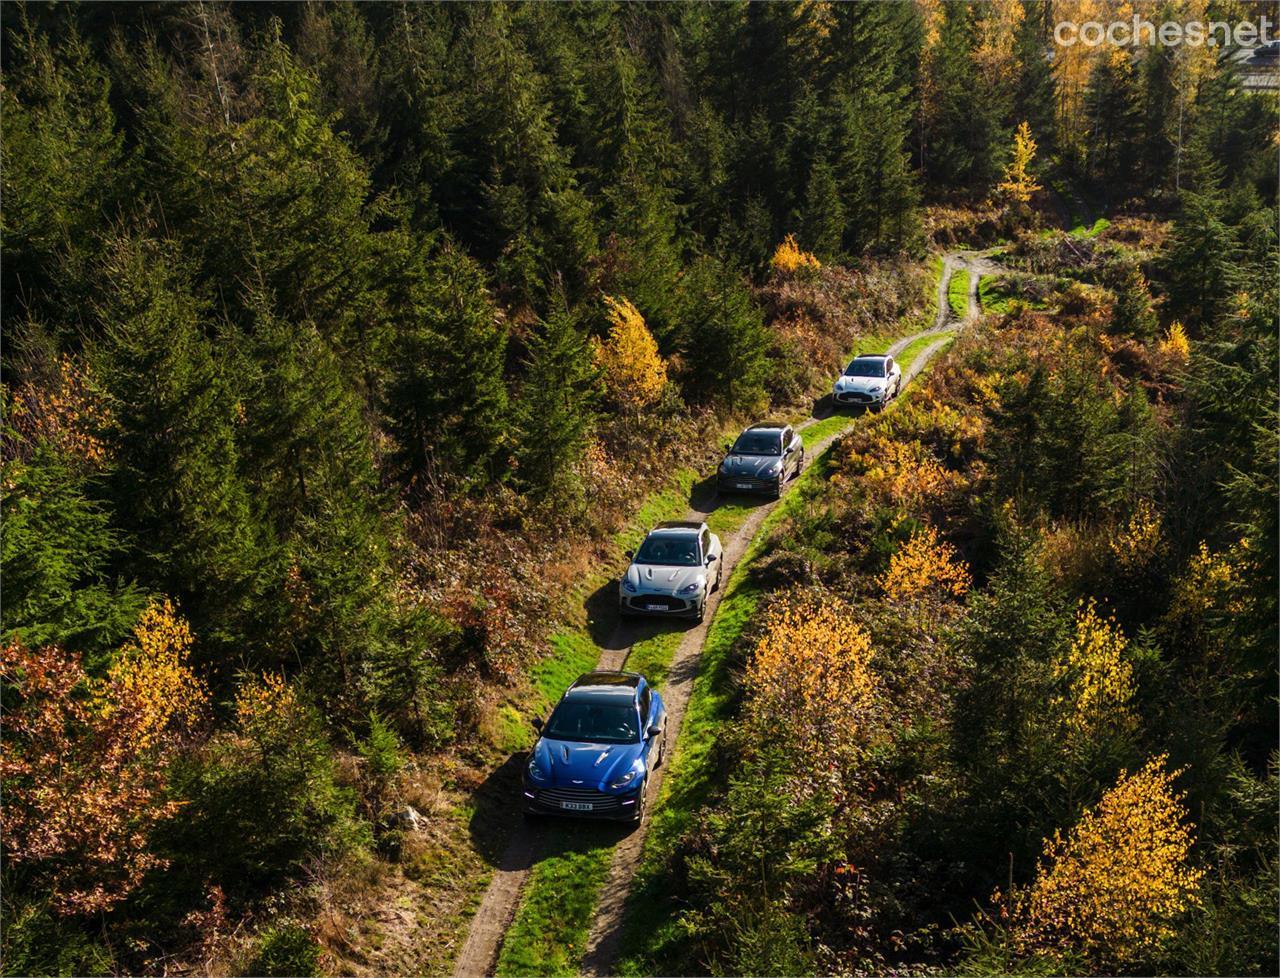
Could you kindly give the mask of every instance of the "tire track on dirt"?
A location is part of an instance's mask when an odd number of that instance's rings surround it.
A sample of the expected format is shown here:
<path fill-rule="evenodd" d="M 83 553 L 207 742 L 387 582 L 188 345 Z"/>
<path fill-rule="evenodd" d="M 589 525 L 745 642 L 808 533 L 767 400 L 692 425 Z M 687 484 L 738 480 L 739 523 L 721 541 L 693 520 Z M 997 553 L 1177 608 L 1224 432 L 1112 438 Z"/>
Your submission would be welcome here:
<path fill-rule="evenodd" d="M 515 916 L 525 882 L 546 841 L 543 824 L 524 822 L 517 825 L 497 864 L 453 968 L 453 978 L 473 978 L 493 974 L 506 930 Z M 652 772 L 646 797 L 657 798 L 685 714 L 700 653 L 727 582 L 777 500 L 757 507 L 734 532 L 721 538 L 724 550 L 722 586 L 709 596 L 705 620 L 690 627 L 679 642 L 662 693 L 667 709 L 668 760 Z M 582 970 L 587 975 L 606 975 L 619 950 L 625 904 L 650 823 L 647 812 L 639 826 L 616 845 L 607 878 L 600 892 Z M 968 253 L 946 254 L 938 287 L 938 310 L 932 327 L 898 340 L 887 351 L 895 357 L 919 339 L 954 328 L 946 296 L 951 275 L 959 268 L 968 266 Z M 638 637 L 636 623 L 619 620 L 599 657 L 597 669 L 621 669 Z M 942 335 L 916 357 L 903 380 L 908 384 L 950 339 Z M 814 463 L 845 431 L 838 432 L 805 449 L 804 468 Z M 714 500 L 708 508 L 690 508 L 685 518 L 702 520 L 717 507 Z M 976 317 L 976 279 L 971 275 L 969 321 Z M 801 431 L 820 420 L 813 416 L 795 427 Z"/>

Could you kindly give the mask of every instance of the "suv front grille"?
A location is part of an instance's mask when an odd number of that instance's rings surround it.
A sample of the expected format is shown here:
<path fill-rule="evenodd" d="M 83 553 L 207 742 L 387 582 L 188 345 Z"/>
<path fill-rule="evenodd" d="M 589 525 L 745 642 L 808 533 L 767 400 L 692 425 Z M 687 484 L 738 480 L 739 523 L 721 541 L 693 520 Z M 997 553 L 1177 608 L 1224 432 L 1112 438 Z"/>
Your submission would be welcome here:
<path fill-rule="evenodd" d="M 608 813 L 617 811 L 621 806 L 621 798 L 593 788 L 579 787 L 553 787 L 539 791 L 536 799 L 540 804 L 559 809 L 562 802 L 592 805 L 591 813 Z"/>
<path fill-rule="evenodd" d="M 686 600 L 665 595 L 648 595 L 643 594 L 628 597 L 629 606 L 636 610 L 647 611 L 664 611 L 669 612 L 688 610 L 689 604 Z"/>

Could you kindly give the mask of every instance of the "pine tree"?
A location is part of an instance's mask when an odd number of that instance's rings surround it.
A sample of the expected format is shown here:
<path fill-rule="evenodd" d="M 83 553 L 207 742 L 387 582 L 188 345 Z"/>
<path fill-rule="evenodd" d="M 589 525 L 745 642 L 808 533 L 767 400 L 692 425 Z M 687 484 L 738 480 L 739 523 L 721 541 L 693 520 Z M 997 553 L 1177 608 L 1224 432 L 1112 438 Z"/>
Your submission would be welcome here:
<path fill-rule="evenodd" d="M 560 309 L 549 315 L 529 344 L 527 371 L 518 400 L 514 454 L 517 464 L 515 481 L 534 498 L 570 499 L 574 493 L 574 467 L 586 447 L 594 420 L 594 411 L 598 398 L 599 370 L 594 366 L 586 340 L 568 310 Z"/>
<path fill-rule="evenodd" d="M 973 56 L 974 41 L 971 8 L 964 4 L 945 4 L 941 31 L 941 40 L 936 53 L 936 109 L 928 137 L 930 149 L 925 161 L 926 172 L 938 186 L 982 192 L 990 187 L 998 173 L 997 164 L 1001 146 L 1005 144 L 998 107 L 976 95 L 982 88 Z"/>
<path fill-rule="evenodd" d="M 416 321 L 405 324 L 388 353 L 385 409 L 396 444 L 393 461 L 400 476 L 409 486 L 418 480 L 458 481 L 464 484 L 500 475 L 507 395 L 503 372 L 508 334 L 489 296 L 484 275 L 479 266 L 456 246 L 447 243 L 435 257 L 420 264 L 410 300 Z"/>
<path fill-rule="evenodd" d="M 833 169 L 824 156 L 819 156 L 814 162 L 809 176 L 801 222 L 801 242 L 807 250 L 813 253 L 823 262 L 832 262 L 841 255 L 845 223 L 845 213 Z"/>
<path fill-rule="evenodd" d="M 126 189 L 130 172 L 109 99 L 111 83 L 80 35 L 72 29 L 57 48 L 30 23 L 26 7 L 19 7 L 17 28 L 9 33 L 6 44 L 13 46 L 0 99 L 3 137 L 0 141 L 0 189 L 5 201 L 0 225 L 4 238 L 3 284 L 6 325 L 19 305 L 38 316 L 66 314 L 71 319 L 88 296 L 87 265 L 96 256 L 95 233 L 107 223 Z"/>
<path fill-rule="evenodd" d="M 1086 162 L 1088 170 L 1108 199 L 1128 186 L 1138 158 L 1137 135 L 1139 131 L 1137 91 L 1127 54 L 1119 51 L 1101 56 L 1091 72 L 1085 98 L 1085 113 L 1090 132 Z"/>
<path fill-rule="evenodd" d="M 258 522 L 250 492 L 241 473 L 236 432 L 242 410 L 206 335 L 207 312 L 191 293 L 185 271 L 171 247 L 138 238 L 118 238 L 112 242 L 100 269 L 101 298 L 94 312 L 101 338 L 96 350 L 96 365 L 114 421 L 106 435 L 115 464 L 104 481 L 108 497 L 132 546 L 124 564 L 143 586 L 170 593 L 190 615 L 204 650 L 212 650 L 225 668 L 240 658 L 250 637 L 265 638 L 254 628 L 259 583 L 278 558 Z"/>
<path fill-rule="evenodd" d="M 1236 236 L 1224 220 L 1225 197 L 1221 191 L 1222 169 L 1213 159 L 1202 137 L 1198 137 L 1187 146 L 1184 164 L 1184 187 L 1179 200 L 1179 213 L 1174 222 L 1173 233 L 1161 262 L 1168 288 L 1171 311 L 1186 323 L 1201 326 L 1212 325 L 1221 313 L 1239 280 L 1238 259 L 1239 251 Z"/>
<path fill-rule="evenodd" d="M 685 353 L 686 387 L 692 399 L 722 405 L 734 411 L 756 407 L 763 399 L 762 383 L 766 365 L 765 355 L 769 340 L 760 312 L 744 282 L 726 266 L 709 256 L 697 260 L 689 270 L 682 288 L 683 321 L 687 324 Z"/>
<path fill-rule="evenodd" d="M 123 548 L 119 533 L 112 525 L 110 509 L 89 495 L 86 475 L 51 444 L 25 445 L 26 458 L 5 458 L 4 527 L 0 537 L 0 568 L 5 588 L 4 624 L 0 639 L 6 643 L 18 636 L 31 647 L 53 645 L 85 653 L 96 672 L 106 656 L 125 637 L 145 603 L 145 595 L 134 585 L 112 580 L 108 570 Z M 16 432 L 8 431 L 6 442 L 19 438 Z"/>

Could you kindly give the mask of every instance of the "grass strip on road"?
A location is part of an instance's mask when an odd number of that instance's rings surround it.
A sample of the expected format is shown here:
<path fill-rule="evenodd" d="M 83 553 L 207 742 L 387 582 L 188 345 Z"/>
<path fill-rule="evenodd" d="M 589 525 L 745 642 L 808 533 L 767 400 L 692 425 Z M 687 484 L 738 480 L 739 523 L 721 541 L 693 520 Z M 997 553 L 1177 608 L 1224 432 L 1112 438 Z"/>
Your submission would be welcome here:
<path fill-rule="evenodd" d="M 968 306 L 969 271 L 965 268 L 955 268 L 948 284 L 948 304 L 953 315 L 962 320 L 967 316 Z"/>

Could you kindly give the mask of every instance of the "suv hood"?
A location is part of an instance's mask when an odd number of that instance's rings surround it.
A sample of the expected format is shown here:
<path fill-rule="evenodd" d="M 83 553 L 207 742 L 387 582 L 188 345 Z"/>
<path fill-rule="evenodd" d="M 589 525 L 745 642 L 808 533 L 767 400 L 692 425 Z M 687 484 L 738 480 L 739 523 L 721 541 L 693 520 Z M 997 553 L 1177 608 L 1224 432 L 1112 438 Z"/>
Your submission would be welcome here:
<path fill-rule="evenodd" d="M 727 475 L 746 476 L 759 479 L 771 478 L 776 475 L 775 466 L 780 466 L 782 461 L 781 456 L 768 456 L 729 454 L 722 463 L 722 471 Z"/>
<path fill-rule="evenodd" d="M 675 595 L 680 589 L 695 582 L 705 583 L 706 572 L 703 566 L 677 566 L 642 564 L 633 564 L 628 567 L 626 577 L 640 592 Z"/>
<path fill-rule="evenodd" d="M 851 391 L 870 392 L 871 388 L 876 387 L 883 389 L 888 382 L 888 378 L 882 377 L 868 377 L 843 375 L 836 381 L 835 388 L 840 391 Z"/>
<path fill-rule="evenodd" d="M 621 778 L 641 756 L 644 746 L 642 742 L 622 744 L 596 744 L 540 738 L 534 747 L 533 755 L 539 769 L 551 777 L 541 785 L 577 786 L 580 781 L 582 786 L 606 789 L 608 784 Z"/>

